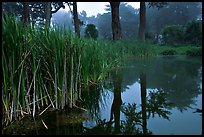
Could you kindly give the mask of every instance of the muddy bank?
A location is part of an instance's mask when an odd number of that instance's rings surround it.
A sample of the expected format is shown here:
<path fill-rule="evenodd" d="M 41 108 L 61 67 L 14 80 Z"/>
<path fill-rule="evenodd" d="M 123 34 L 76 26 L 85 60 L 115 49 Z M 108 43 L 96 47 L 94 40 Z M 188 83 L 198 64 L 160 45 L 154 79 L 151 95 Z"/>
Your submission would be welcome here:
<path fill-rule="evenodd" d="M 55 130 L 61 128 L 59 129 L 65 128 L 70 130 L 72 129 L 83 128 L 82 121 L 89 119 L 90 118 L 86 115 L 84 113 L 85 110 L 83 110 L 76 108 L 71 108 L 73 109 L 59 110 L 48 110 L 44 113 L 42 115 L 38 116 L 37 115 L 35 119 L 34 120 L 32 116 L 26 116 L 22 119 L 18 121 L 16 121 L 11 124 L 7 126 L 2 128 L 2 134 L 7 135 L 28 135 L 47 134 L 52 134 L 52 130 L 54 132 L 58 130 Z M 61 134 L 59 133 L 53 133 L 56 134 Z"/>

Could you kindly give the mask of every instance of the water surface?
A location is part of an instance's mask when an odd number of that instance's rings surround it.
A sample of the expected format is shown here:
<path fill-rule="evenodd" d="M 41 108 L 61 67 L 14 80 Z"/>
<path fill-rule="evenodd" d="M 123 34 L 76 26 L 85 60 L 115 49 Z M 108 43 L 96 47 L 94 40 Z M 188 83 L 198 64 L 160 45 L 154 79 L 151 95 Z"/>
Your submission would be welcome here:
<path fill-rule="evenodd" d="M 169 56 L 165 57 L 157 57 L 149 59 L 136 59 L 128 60 L 123 67 L 112 70 L 105 81 L 98 86 L 90 86 L 87 90 L 82 92 L 83 101 L 80 105 L 81 108 L 85 108 L 87 111 L 74 112 L 70 115 L 68 115 L 64 112 L 50 112 L 42 118 L 40 120 L 38 125 L 40 125 L 38 129 L 27 132 L 24 134 L 46 134 L 63 135 L 98 134 L 142 134 L 165 135 L 202 135 L 202 113 L 198 112 L 202 109 L 202 61 L 201 57 Z M 42 123 L 43 121 L 48 128 L 47 130 Z M 29 127 L 24 124 L 25 128 Z"/>
<path fill-rule="evenodd" d="M 99 135 L 101 130 L 105 134 L 153 134 L 158 135 L 162 134 L 169 135 L 189 134 L 193 135 L 202 134 L 202 114 L 196 111 L 196 109 L 202 109 L 202 59 L 197 57 L 194 58 L 178 56 L 174 56 L 172 57 L 159 57 L 151 59 L 129 60 L 124 67 L 117 69 L 112 72 L 110 77 L 106 80 L 102 86 L 102 91 L 96 102 L 92 101 L 92 104 L 96 104 L 88 107 L 92 108 L 93 120 L 83 122 L 83 126 L 93 130 L 91 133 Z M 88 92 L 94 92 L 93 90 Z M 111 125 L 111 128 L 107 127 Z"/>

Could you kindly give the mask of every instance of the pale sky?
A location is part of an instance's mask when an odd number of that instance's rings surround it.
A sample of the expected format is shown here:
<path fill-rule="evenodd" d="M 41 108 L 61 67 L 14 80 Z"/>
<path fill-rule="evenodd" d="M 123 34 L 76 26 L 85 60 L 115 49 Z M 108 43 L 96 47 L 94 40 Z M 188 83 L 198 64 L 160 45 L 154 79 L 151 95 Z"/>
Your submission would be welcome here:
<path fill-rule="evenodd" d="M 86 11 L 88 17 L 92 16 L 92 15 L 96 16 L 98 13 L 102 13 L 101 14 L 106 12 L 105 10 L 106 6 L 104 5 L 109 5 L 109 2 L 77 2 L 77 9 L 79 13 L 84 10 L 85 11 Z M 135 8 L 139 8 L 139 2 L 127 2 L 129 6 L 130 5 Z M 66 9 L 67 10 L 69 10 L 68 6 Z"/>

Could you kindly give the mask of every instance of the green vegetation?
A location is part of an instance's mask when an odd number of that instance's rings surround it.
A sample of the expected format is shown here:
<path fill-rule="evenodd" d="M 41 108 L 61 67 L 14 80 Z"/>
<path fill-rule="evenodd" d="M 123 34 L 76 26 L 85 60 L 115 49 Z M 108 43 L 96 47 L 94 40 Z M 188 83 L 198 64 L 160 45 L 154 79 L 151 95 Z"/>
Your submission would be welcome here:
<path fill-rule="evenodd" d="M 182 44 L 191 44 L 201 46 L 202 44 L 202 31 L 201 26 L 198 21 L 193 20 L 188 22 L 184 25 L 168 25 L 166 26 L 162 29 L 163 41 L 165 44 L 169 44 L 173 46 L 178 46 Z"/>
<path fill-rule="evenodd" d="M 98 31 L 95 26 L 94 24 L 88 24 L 85 29 L 85 37 L 90 38 L 97 39 L 98 35 Z"/>
<path fill-rule="evenodd" d="M 186 52 L 186 55 L 189 56 L 202 56 L 202 48 L 190 48 L 192 49 L 188 49 Z"/>
<path fill-rule="evenodd" d="M 164 50 L 164 51 L 160 53 L 163 55 L 175 55 L 176 53 L 177 52 L 173 49 L 166 49 L 168 50 Z"/>
<path fill-rule="evenodd" d="M 193 55 L 196 56 L 202 56 L 202 47 L 197 47 L 194 45 L 180 45 L 176 47 L 173 47 L 169 45 L 153 45 L 153 49 L 156 53 L 156 55 L 188 55 L 186 56 L 190 55 L 186 52 L 190 52 L 192 53 L 197 52 L 197 53 Z M 198 54 L 199 53 L 201 54 Z"/>
<path fill-rule="evenodd" d="M 202 45 L 202 30 L 201 26 L 198 21 L 193 20 L 191 21 L 190 21 L 186 24 L 185 35 L 184 39 L 187 43 L 192 44 L 197 44 Z"/>
<path fill-rule="evenodd" d="M 165 44 L 169 44 L 173 45 L 176 44 L 180 44 L 184 41 L 182 41 L 183 39 L 182 35 L 183 36 L 182 26 L 178 25 L 168 25 L 164 27 L 162 31 L 163 39 Z"/>
<path fill-rule="evenodd" d="M 2 95 L 3 109 L 3 119 L 5 123 L 11 122 L 14 116 L 16 120 L 19 116 L 23 116 L 25 113 L 32 114 L 34 117 L 36 113 L 40 113 L 47 106 L 57 109 L 62 109 L 66 106 L 72 107 L 76 105 L 75 102 L 81 98 L 81 91 L 91 83 L 96 83 L 104 79 L 109 69 L 119 64 L 120 64 L 122 57 L 120 47 L 115 44 L 109 45 L 104 43 L 100 43 L 94 40 L 79 39 L 75 37 L 69 32 L 64 31 L 61 29 L 48 29 L 42 30 L 39 26 L 38 28 L 28 27 L 24 28 L 22 23 L 16 21 L 14 17 L 2 17 L 3 26 L 2 30 L 3 34 L 2 39 L 2 57 L 3 79 L 3 91 Z"/>
<path fill-rule="evenodd" d="M 4 16 L 2 19 L 2 68 L 3 72 L 2 95 L 2 121 L 3 125 L 7 125 L 15 119 L 16 120 L 22 117 L 26 114 L 32 114 L 33 116 L 42 113 L 51 107 L 55 109 L 62 109 L 68 106 L 71 108 L 76 105 L 76 101 L 80 101 L 82 92 L 92 84 L 96 84 L 105 79 L 110 69 L 122 65 L 125 59 L 132 57 L 150 57 L 158 55 L 165 54 L 176 53 L 184 55 L 202 55 L 201 48 L 193 47 L 181 47 L 173 48 L 168 46 L 152 45 L 152 43 L 147 41 L 145 42 L 130 40 L 122 40 L 114 42 L 110 41 L 103 41 L 83 38 L 79 39 L 73 36 L 71 32 L 67 32 L 65 29 L 53 28 L 29 27 L 31 26 L 24 27 L 22 23 L 15 20 L 15 17 L 9 16 Z"/>

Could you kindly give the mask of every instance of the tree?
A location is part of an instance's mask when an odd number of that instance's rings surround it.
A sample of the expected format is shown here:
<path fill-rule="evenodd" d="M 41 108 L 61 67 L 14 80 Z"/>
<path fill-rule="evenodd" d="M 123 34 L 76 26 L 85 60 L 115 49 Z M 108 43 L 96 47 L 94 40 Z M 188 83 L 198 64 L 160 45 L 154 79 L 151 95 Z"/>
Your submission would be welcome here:
<path fill-rule="evenodd" d="M 121 29 L 123 36 L 123 40 L 124 38 L 127 39 L 134 38 L 138 35 L 138 31 L 139 17 L 139 10 L 134 8 L 130 5 L 126 4 L 128 3 L 122 2 L 120 5 L 120 17 L 121 27 L 122 31 Z M 132 28 L 136 28 L 137 29 L 132 29 Z"/>
<path fill-rule="evenodd" d="M 79 24 L 78 16 L 77 9 L 77 3 L 75 2 L 73 2 L 73 12 L 74 20 L 75 34 L 79 37 L 80 37 Z"/>
<path fill-rule="evenodd" d="M 167 25 L 162 31 L 163 40 L 165 44 L 169 44 L 173 45 L 178 44 L 182 44 L 183 42 L 183 29 L 181 25 Z"/>
<path fill-rule="evenodd" d="M 57 12 L 57 10 L 58 12 L 60 8 L 66 9 L 65 8 L 65 7 L 63 3 L 64 2 L 46 2 L 46 23 L 49 27 L 50 26 L 50 22 L 52 15 L 53 14 Z M 55 10 L 52 10 L 52 7 L 53 5 Z"/>
<path fill-rule="evenodd" d="M 126 3 L 121 1 L 119 11 L 120 15 L 120 19 L 122 38 L 124 39 L 135 38 L 138 34 L 138 29 L 131 29 L 134 28 L 138 28 L 139 20 L 139 10 L 134 8 Z M 112 37 L 112 32 L 109 30 L 113 29 L 111 27 L 111 19 L 112 21 L 111 14 L 111 9 L 110 5 L 106 5 L 106 10 L 107 12 L 102 14 L 98 14 L 96 18 L 92 17 L 88 17 L 89 24 L 90 23 L 95 24 L 95 25 L 98 29 L 99 34 L 99 38 L 105 39 L 109 39 L 111 40 L 113 36 Z M 97 22 L 94 21 L 96 20 Z"/>
<path fill-rule="evenodd" d="M 140 2 L 140 22 L 139 29 L 138 38 L 143 41 L 145 40 L 145 33 L 146 19 L 146 7 L 145 2 Z M 149 7 L 157 7 L 159 9 L 163 7 L 163 5 L 168 4 L 165 2 L 149 2 Z"/>
<path fill-rule="evenodd" d="M 186 26 L 185 33 L 185 40 L 186 42 L 191 44 L 195 44 L 197 45 L 202 43 L 202 34 L 201 30 L 202 30 L 200 25 L 199 22 L 198 22 L 194 20 L 193 21 L 189 21 Z"/>
<path fill-rule="evenodd" d="M 50 22 L 52 15 L 53 14 L 57 12 L 60 8 L 63 8 L 64 10 L 65 6 L 64 7 L 63 2 L 46 2 L 45 7 L 46 14 L 45 12 L 46 25 L 50 26 Z M 53 12 L 52 7 L 53 5 L 55 10 Z"/>
<path fill-rule="evenodd" d="M 119 12 L 119 8 L 120 2 L 110 2 L 111 9 L 112 19 L 112 30 L 113 40 L 118 40 L 122 38 L 121 25 L 120 26 Z"/>
<path fill-rule="evenodd" d="M 146 23 L 146 30 L 151 33 L 154 34 L 155 39 L 155 43 L 159 41 L 159 35 L 161 35 L 161 29 L 167 25 L 184 25 L 190 20 L 197 20 L 200 16 L 202 13 L 202 9 L 200 6 L 199 2 L 170 2 L 166 5 L 164 5 L 164 7 L 158 10 L 156 7 L 152 8 L 147 8 L 146 13 L 146 19 L 148 20 Z M 168 18 L 166 17 L 168 14 Z"/>
<path fill-rule="evenodd" d="M 2 8 L 3 14 L 8 14 L 12 13 L 13 14 L 18 18 L 19 18 L 24 22 L 26 22 L 27 21 L 32 23 L 33 25 L 40 24 L 44 25 L 45 24 L 50 24 L 50 20 L 52 16 L 52 14 L 56 13 L 61 7 L 64 8 L 66 7 L 63 4 L 63 2 L 3 2 Z"/>
<path fill-rule="evenodd" d="M 74 28 L 72 20 L 73 18 L 72 19 L 72 15 L 71 11 L 68 11 L 68 12 L 64 10 L 61 10 L 57 12 L 58 13 L 53 14 L 52 19 L 52 24 L 55 25 L 62 27 L 62 28 L 67 30 L 71 29 L 73 32 Z"/>
<path fill-rule="evenodd" d="M 29 15 L 29 7 L 28 2 L 23 2 L 23 20 L 24 24 L 26 24 L 30 22 Z"/>
<path fill-rule="evenodd" d="M 90 38 L 97 39 L 98 35 L 98 32 L 94 24 L 88 24 L 86 28 L 85 29 L 85 37 Z"/>
<path fill-rule="evenodd" d="M 112 38 L 112 32 L 109 30 L 113 29 L 111 27 L 111 14 L 109 11 L 108 13 L 100 14 L 97 16 L 97 26 L 99 34 L 99 38 L 106 39 L 107 39 L 111 40 Z"/>
<path fill-rule="evenodd" d="M 22 16 L 23 10 L 23 3 L 19 2 L 2 2 L 2 11 L 3 15 L 6 14 L 13 14 L 17 17 L 22 18 L 23 14 Z"/>
<path fill-rule="evenodd" d="M 145 40 L 145 30 L 146 18 L 146 14 L 145 16 L 146 12 L 146 9 L 145 2 L 140 2 L 140 20 L 139 29 L 138 38 L 143 41 Z"/>
<path fill-rule="evenodd" d="M 47 2 L 46 7 L 46 25 L 50 26 L 51 12 L 51 2 Z"/>

